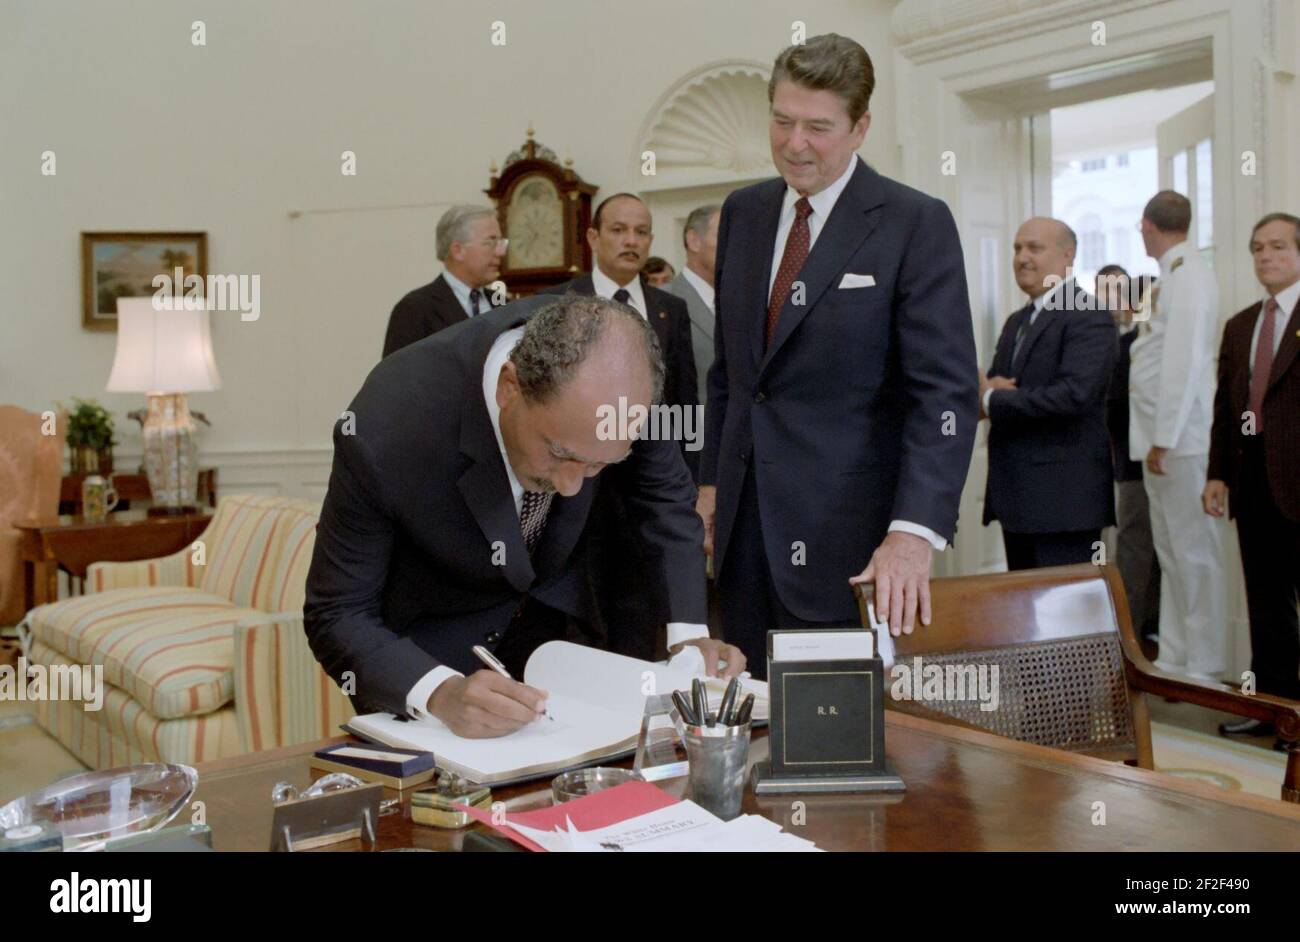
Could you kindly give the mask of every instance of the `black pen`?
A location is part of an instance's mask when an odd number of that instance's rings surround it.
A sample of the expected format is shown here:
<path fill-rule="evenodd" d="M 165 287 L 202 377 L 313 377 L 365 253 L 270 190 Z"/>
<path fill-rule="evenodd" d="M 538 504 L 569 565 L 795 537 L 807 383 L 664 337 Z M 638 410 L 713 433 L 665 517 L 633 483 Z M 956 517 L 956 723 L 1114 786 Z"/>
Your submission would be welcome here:
<path fill-rule="evenodd" d="M 732 677 L 725 690 L 718 713 L 719 721 L 722 725 L 729 726 L 733 725 L 735 704 L 739 683 L 738 678 Z"/>
<path fill-rule="evenodd" d="M 734 725 L 741 726 L 750 721 L 755 702 L 755 695 L 751 693 L 746 695 L 736 715 Z"/>
<path fill-rule="evenodd" d="M 695 726 L 700 725 L 693 711 L 688 703 L 686 695 L 681 691 L 673 691 L 672 698 L 674 703 L 685 724 Z"/>
<path fill-rule="evenodd" d="M 708 701 L 703 682 L 699 677 L 692 680 L 692 700 L 694 711 L 698 720 L 697 726 L 703 725 L 712 726 L 708 713 Z"/>

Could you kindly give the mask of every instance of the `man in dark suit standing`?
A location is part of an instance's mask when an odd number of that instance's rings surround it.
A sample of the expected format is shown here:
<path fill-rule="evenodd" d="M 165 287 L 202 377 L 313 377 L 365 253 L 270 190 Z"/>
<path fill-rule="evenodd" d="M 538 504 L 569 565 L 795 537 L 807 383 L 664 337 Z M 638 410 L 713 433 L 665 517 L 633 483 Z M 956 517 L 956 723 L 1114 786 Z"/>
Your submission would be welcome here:
<path fill-rule="evenodd" d="M 642 201 L 633 194 L 617 193 L 597 205 L 587 236 L 595 262 L 592 272 L 547 290 L 557 294 L 593 295 L 627 304 L 648 321 L 658 340 L 665 367 L 662 404 L 681 416 L 679 447 L 693 476 L 696 472 L 702 430 L 689 318 L 684 301 L 648 284 L 641 272 L 653 239 L 651 215 Z M 645 575 L 653 569 L 653 547 L 629 533 L 626 499 L 613 479 L 598 488 L 589 540 L 592 587 L 597 602 L 599 634 L 612 651 L 644 659 L 657 659 L 677 640 L 662 598 L 657 598 Z"/>
<path fill-rule="evenodd" d="M 1013 270 L 1018 286 L 1031 300 L 1005 322 L 987 378 L 980 381 L 981 415 L 990 419 L 984 524 L 1001 521 L 1009 570 L 1015 570 L 1093 561 L 1103 527 L 1114 524 L 1114 497 L 1105 398 L 1117 354 L 1117 340 L 1111 316 L 1077 285 L 1070 273 L 1077 245 L 1073 231 L 1059 220 L 1033 217 L 1020 226 L 1014 242 Z"/>
<path fill-rule="evenodd" d="M 739 189 L 723 203 L 717 248 L 715 360 L 711 367 L 699 507 L 718 582 L 725 639 L 741 647 L 756 675 L 764 671 L 766 632 L 777 627 L 857 626 L 857 604 L 850 584 L 874 581 L 877 615 L 896 633 L 910 631 L 919 608 L 922 624 L 930 621 L 929 576 L 933 549 L 945 547 L 953 535 L 978 417 L 977 368 L 961 247 L 953 217 L 944 203 L 879 175 L 855 156 L 870 123 L 868 104 L 875 82 L 870 58 L 858 43 L 832 33 L 788 48 L 777 57 L 769 87 L 771 152 L 781 178 Z"/>
<path fill-rule="evenodd" d="M 501 259 L 505 254 L 508 240 L 503 239 L 495 210 L 487 206 L 459 205 L 448 209 L 438 222 L 436 233 L 437 258 L 444 264 L 444 272 L 431 282 L 406 294 L 396 305 L 391 313 L 383 348 L 384 357 L 405 346 L 447 327 L 489 310 L 494 306 L 492 293 L 487 287 L 499 277 Z"/>
<path fill-rule="evenodd" d="M 708 370 L 714 358 L 713 336 L 715 327 L 714 290 L 718 229 L 721 213 L 721 205 L 711 204 L 695 208 L 688 216 L 683 233 L 687 262 L 682 271 L 664 289 L 686 301 L 692 332 L 692 345 L 699 384 L 699 403 L 706 404 L 707 395 L 706 384 Z"/>
<path fill-rule="evenodd" d="M 743 669 L 741 653 L 707 638 L 700 524 L 692 506 L 695 489 L 675 443 L 603 434 L 599 408 L 623 397 L 645 408 L 656 399 L 662 384 L 663 363 L 644 320 L 625 307 L 596 299 L 540 297 L 517 302 L 404 348 L 375 367 L 335 430 L 333 466 L 308 577 L 304 621 L 311 648 L 328 674 L 342 684 L 351 676 L 357 709 L 437 717 L 462 736 L 501 736 L 533 720 L 543 708 L 544 693 L 486 670 L 463 676 L 478 665 L 471 646 L 489 646 L 517 678 L 533 648 L 552 638 L 582 639 L 574 624 L 585 617 L 581 542 L 598 478 L 619 477 L 634 527 L 656 551 L 649 580 L 665 597 L 681 643 L 698 646 L 710 671 L 725 659 L 728 674 Z"/>
<path fill-rule="evenodd" d="M 1151 530 L 1149 502 L 1146 495 L 1141 461 L 1131 460 L 1129 445 L 1129 403 L 1130 349 L 1139 332 L 1132 318 L 1138 301 L 1150 288 L 1151 276 L 1141 276 L 1134 282 L 1120 265 L 1107 265 L 1098 271 L 1096 297 L 1110 312 L 1118 332 L 1118 354 L 1109 384 L 1106 403 L 1112 465 L 1116 486 L 1116 540 L 1115 563 L 1122 576 L 1134 629 L 1139 637 L 1156 638 L 1159 627 L 1160 572 Z"/>
<path fill-rule="evenodd" d="M 1300 361 L 1300 217 L 1274 212 L 1260 219 L 1252 232 L 1250 250 L 1265 297 L 1228 320 L 1221 342 L 1206 486 L 1201 499 L 1206 513 L 1219 518 L 1229 509 L 1236 522 L 1245 579 L 1252 649 L 1251 669 L 1260 692 L 1300 701 L 1300 620 L 1297 613 L 1300 587 Z M 1274 731 L 1258 721 L 1248 720 L 1219 727 L 1224 733 L 1270 734 Z"/>

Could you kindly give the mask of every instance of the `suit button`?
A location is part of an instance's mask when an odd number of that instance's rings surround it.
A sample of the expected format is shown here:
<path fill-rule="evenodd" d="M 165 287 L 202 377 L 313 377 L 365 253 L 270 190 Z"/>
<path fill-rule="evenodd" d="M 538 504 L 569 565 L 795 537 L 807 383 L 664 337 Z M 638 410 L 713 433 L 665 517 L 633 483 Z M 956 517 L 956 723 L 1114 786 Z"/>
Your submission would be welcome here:
<path fill-rule="evenodd" d="M 764 392 L 760 391 L 754 394 L 753 399 L 754 403 L 761 403 L 765 401 L 767 397 Z"/>
<path fill-rule="evenodd" d="M 487 644 L 495 644 L 499 643 L 502 637 L 501 632 L 493 631 L 487 634 L 484 639 Z"/>
<path fill-rule="evenodd" d="M 741 463 L 749 461 L 749 454 L 750 454 L 748 450 L 741 450 L 739 454 L 740 459 Z"/>

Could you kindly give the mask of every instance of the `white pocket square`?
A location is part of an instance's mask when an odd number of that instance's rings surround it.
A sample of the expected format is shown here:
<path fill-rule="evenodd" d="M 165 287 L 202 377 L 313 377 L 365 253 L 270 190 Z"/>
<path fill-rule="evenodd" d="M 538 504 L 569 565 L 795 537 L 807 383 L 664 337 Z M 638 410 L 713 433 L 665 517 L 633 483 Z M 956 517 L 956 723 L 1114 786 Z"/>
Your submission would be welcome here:
<path fill-rule="evenodd" d="M 858 274 L 846 273 L 843 277 L 839 285 L 839 289 L 847 289 L 869 287 L 873 287 L 876 283 L 873 275 L 867 274 Z"/>

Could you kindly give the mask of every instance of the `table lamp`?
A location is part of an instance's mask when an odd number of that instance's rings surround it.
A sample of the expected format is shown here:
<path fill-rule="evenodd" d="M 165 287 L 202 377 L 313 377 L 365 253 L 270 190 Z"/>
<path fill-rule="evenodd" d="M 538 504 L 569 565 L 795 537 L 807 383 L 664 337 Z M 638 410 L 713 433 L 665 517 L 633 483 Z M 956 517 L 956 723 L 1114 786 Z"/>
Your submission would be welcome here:
<path fill-rule="evenodd" d="M 117 298 L 118 326 L 116 353 L 106 390 L 113 392 L 142 392 L 147 394 L 147 418 L 143 425 L 144 464 L 153 499 L 151 514 L 181 514 L 192 511 L 197 503 L 198 466 L 194 439 L 195 425 L 188 408 L 186 393 L 214 391 L 221 385 L 212 349 L 208 313 L 201 300 L 152 297 Z"/>

